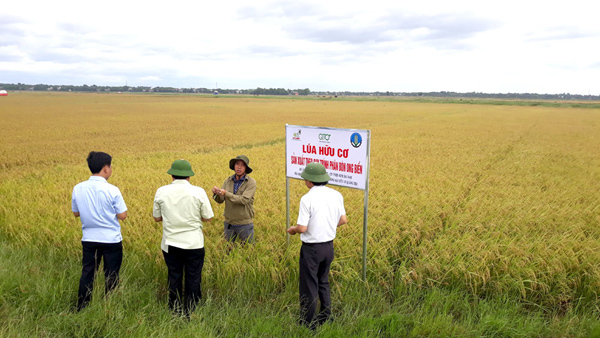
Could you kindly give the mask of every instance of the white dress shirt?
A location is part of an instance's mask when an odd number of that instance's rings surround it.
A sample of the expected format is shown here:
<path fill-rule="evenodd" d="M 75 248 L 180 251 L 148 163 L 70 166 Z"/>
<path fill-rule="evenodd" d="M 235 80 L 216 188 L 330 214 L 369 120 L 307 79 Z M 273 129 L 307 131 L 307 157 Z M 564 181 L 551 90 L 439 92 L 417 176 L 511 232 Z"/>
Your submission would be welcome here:
<path fill-rule="evenodd" d="M 117 243 L 122 241 L 121 229 L 117 214 L 128 211 L 119 188 L 107 182 L 105 178 L 98 176 L 91 176 L 89 180 L 79 183 L 74 187 L 72 195 L 72 211 L 80 214 L 83 235 L 82 241 L 98 242 L 103 243 Z"/>
<path fill-rule="evenodd" d="M 335 238 L 336 234 L 337 226 L 341 217 L 346 214 L 343 201 L 343 196 L 337 191 L 325 186 L 313 186 L 301 199 L 297 224 L 303 226 L 308 226 L 307 231 L 300 234 L 302 242 L 309 243 L 319 243 L 331 241 Z"/>

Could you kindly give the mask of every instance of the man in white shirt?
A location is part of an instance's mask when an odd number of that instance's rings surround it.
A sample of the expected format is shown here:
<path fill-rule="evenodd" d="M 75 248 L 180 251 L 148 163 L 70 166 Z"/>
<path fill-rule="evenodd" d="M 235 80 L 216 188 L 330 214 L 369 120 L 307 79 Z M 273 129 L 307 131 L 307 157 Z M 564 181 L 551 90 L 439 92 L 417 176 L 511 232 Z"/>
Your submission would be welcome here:
<path fill-rule="evenodd" d="M 187 317 L 193 312 L 201 297 L 201 277 L 205 254 L 203 229 L 203 223 L 211 220 L 214 215 L 206 192 L 201 188 L 190 184 L 190 177 L 194 175 L 190 163 L 185 160 L 175 160 L 167 173 L 171 175 L 173 180 L 171 184 L 158 188 L 154 199 L 153 212 L 154 221 L 163 223 L 163 234 L 161 247 L 168 270 L 169 307 L 176 313 L 180 313 Z M 185 290 L 182 286 L 185 274 Z"/>
<path fill-rule="evenodd" d="M 301 314 L 301 323 L 313 329 L 322 324 L 331 318 L 331 306 L 329 282 L 328 278 L 330 266 L 334 257 L 333 240 L 336 235 L 337 227 L 347 223 L 347 219 L 343 201 L 343 196 L 338 192 L 326 186 L 330 178 L 322 164 L 314 162 L 308 164 L 300 175 L 305 181 L 305 185 L 311 190 L 301 198 L 297 225 L 289 228 L 287 232 L 292 235 L 299 233 L 302 241 L 299 263 L 299 287 Z M 317 295 L 321 304 L 320 311 L 313 321 L 317 308 Z"/>
<path fill-rule="evenodd" d="M 106 182 L 112 174 L 112 158 L 108 153 L 91 151 L 87 158 L 88 166 L 92 174 L 88 181 L 81 182 L 74 187 L 72 195 L 72 211 L 75 217 L 80 217 L 82 225 L 82 246 L 83 250 L 82 263 L 82 274 L 80 279 L 77 306 L 78 312 L 87 306 L 91 299 L 95 274 L 99 267 L 102 260 L 104 260 L 105 288 L 105 294 L 117 287 L 119 279 L 119 273 L 122 262 L 122 239 L 119 220 L 124 220 L 127 216 L 127 208 L 120 191 L 117 187 Z"/>

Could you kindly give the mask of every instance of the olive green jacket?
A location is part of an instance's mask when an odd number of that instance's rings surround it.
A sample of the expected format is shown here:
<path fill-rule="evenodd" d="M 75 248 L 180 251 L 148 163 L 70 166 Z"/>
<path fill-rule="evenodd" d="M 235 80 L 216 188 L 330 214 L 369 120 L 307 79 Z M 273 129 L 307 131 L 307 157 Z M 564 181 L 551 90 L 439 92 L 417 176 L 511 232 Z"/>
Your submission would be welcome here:
<path fill-rule="evenodd" d="M 224 196 L 221 196 L 214 194 L 213 199 L 220 204 L 225 202 L 224 218 L 227 223 L 235 225 L 243 225 L 253 223 L 254 213 L 253 205 L 256 188 L 256 181 L 247 175 L 245 176 L 245 180 L 238 189 L 237 193 L 233 194 L 234 186 L 234 182 L 235 174 L 226 179 L 221 188 L 227 191 Z"/>

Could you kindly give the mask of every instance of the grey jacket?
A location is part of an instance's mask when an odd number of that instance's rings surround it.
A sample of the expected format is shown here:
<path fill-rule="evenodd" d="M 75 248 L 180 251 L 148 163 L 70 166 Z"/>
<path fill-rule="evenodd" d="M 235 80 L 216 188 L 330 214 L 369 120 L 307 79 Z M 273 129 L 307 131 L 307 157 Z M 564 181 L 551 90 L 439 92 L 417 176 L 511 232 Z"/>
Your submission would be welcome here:
<path fill-rule="evenodd" d="M 256 188 L 256 181 L 247 175 L 245 176 L 245 180 L 238 189 L 237 193 L 233 194 L 234 186 L 234 181 L 235 175 L 232 175 L 225 180 L 221 188 L 227 191 L 224 196 L 221 196 L 214 194 L 213 199 L 220 204 L 225 202 L 224 218 L 227 223 L 235 225 L 241 225 L 253 223 L 254 213 L 253 205 Z"/>

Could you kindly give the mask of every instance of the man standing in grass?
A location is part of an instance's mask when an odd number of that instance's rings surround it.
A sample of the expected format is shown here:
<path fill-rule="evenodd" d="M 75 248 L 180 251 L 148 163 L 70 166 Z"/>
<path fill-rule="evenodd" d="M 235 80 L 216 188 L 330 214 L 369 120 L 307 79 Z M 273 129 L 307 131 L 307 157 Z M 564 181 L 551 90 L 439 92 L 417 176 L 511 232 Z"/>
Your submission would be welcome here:
<path fill-rule="evenodd" d="M 305 185 L 311 190 L 301 198 L 297 225 L 291 227 L 286 231 L 291 235 L 299 234 L 302 241 L 299 263 L 299 289 L 301 313 L 301 324 L 313 329 L 329 320 L 331 316 L 331 306 L 329 280 L 328 278 L 330 266 L 334 257 L 333 239 L 335 238 L 337 227 L 347 223 L 347 219 L 342 196 L 339 192 L 325 186 L 330 178 L 322 164 L 314 162 L 308 164 L 300 175 L 305 181 Z M 317 308 L 317 295 L 321 305 L 318 315 L 314 318 Z"/>
<path fill-rule="evenodd" d="M 153 208 L 154 221 L 163 223 L 163 234 L 161 247 L 168 270 L 169 305 L 170 309 L 189 318 L 201 298 L 201 277 L 205 255 L 203 230 L 203 222 L 209 222 L 214 216 L 209 199 L 204 189 L 190 184 L 190 177 L 195 175 L 189 162 L 182 160 L 175 160 L 167 173 L 172 176 L 172 184 L 160 187 L 156 192 Z M 185 291 L 182 287 L 185 274 Z"/>
<path fill-rule="evenodd" d="M 213 194 L 213 199 L 220 204 L 225 202 L 224 219 L 224 236 L 227 241 L 232 243 L 239 239 L 243 244 L 249 242 L 254 243 L 254 223 L 253 225 L 254 212 L 253 205 L 256 188 L 256 181 L 247 175 L 253 171 L 249 166 L 249 160 L 247 156 L 243 155 L 239 155 L 229 161 L 230 170 L 234 170 L 234 174 L 226 179 L 221 188 L 214 186 L 212 190 Z"/>
<path fill-rule="evenodd" d="M 80 279 L 77 306 L 78 311 L 87 306 L 91 299 L 95 274 L 99 267 L 102 260 L 104 260 L 105 288 L 105 294 L 116 288 L 119 281 L 119 273 L 123 257 L 121 232 L 119 220 L 124 220 L 127 216 L 127 208 L 120 191 L 117 187 L 106 182 L 112 174 L 111 157 L 108 153 L 91 151 L 86 159 L 92 175 L 89 179 L 76 185 L 73 190 L 72 197 L 72 211 L 75 217 L 80 217 L 82 225 L 82 245 L 83 249 L 82 266 L 82 274 Z"/>

